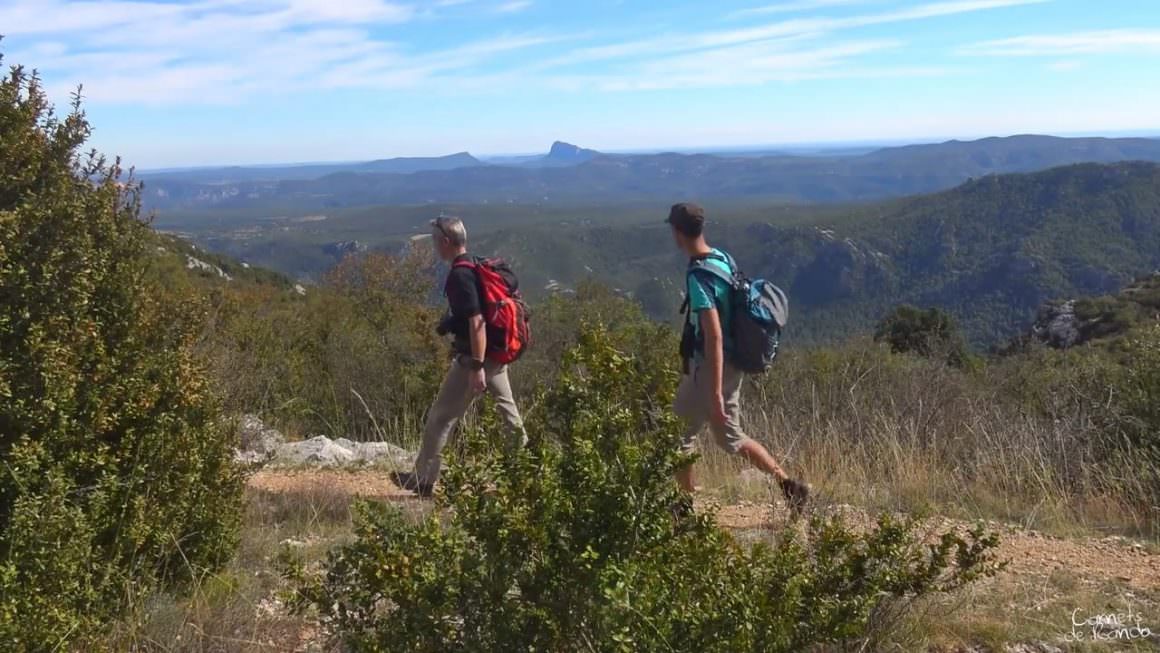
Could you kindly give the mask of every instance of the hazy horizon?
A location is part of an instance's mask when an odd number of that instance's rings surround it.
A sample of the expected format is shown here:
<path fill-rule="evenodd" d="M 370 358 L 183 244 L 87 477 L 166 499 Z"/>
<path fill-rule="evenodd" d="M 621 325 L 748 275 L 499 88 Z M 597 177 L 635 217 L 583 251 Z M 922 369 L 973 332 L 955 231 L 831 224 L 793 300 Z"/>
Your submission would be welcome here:
<path fill-rule="evenodd" d="M 731 146 L 721 145 L 691 146 L 663 146 L 644 148 L 599 150 L 602 154 L 623 155 L 643 155 L 669 152 L 681 154 L 742 154 L 780 151 L 790 155 L 823 155 L 827 152 L 840 152 L 853 149 L 872 149 L 943 143 L 951 141 L 973 141 L 988 138 L 1004 138 L 1029 135 L 1063 138 L 1137 138 L 1160 139 L 1160 130 L 1136 130 L 1119 132 L 1059 133 L 1053 134 L 1038 133 L 904 139 L 770 143 Z M 234 167 L 243 168 L 263 168 L 355 164 L 399 158 L 435 158 L 467 153 L 485 162 L 513 158 L 544 156 L 553 143 L 548 143 L 539 151 L 482 153 L 460 150 L 429 155 L 391 154 L 363 159 L 289 161 L 269 161 L 265 160 L 208 162 L 189 165 L 162 166 L 136 169 L 139 173 L 148 174 Z M 586 148 L 585 144 L 557 138 L 558 141 Z"/>

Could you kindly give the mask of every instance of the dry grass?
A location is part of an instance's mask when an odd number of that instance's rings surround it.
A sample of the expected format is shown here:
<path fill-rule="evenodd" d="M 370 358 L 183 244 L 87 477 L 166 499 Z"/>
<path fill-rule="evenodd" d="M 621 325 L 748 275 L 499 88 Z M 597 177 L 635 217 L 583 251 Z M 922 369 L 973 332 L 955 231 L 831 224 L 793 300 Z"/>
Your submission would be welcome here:
<path fill-rule="evenodd" d="M 354 496 L 343 489 L 321 482 L 290 492 L 247 491 L 247 518 L 236 558 L 221 572 L 199 578 L 185 598 L 161 594 L 150 599 L 136 619 L 128 620 L 110 640 L 110 649 L 120 651 L 179 653 L 326 651 L 311 620 L 288 614 L 278 595 L 286 589 L 277 569 L 279 552 L 291 546 L 307 561 L 321 560 L 329 549 L 351 537 L 351 507 Z"/>
<path fill-rule="evenodd" d="M 1043 642 L 1072 651 L 1155 651 L 1160 641 L 1154 638 L 1092 643 L 1090 628 L 1076 627 L 1074 632 L 1085 635 L 1085 641 L 1074 641 L 1072 620 L 1077 614 L 1080 621 L 1095 614 L 1131 613 L 1141 616 L 1143 626 L 1154 627 L 1160 622 L 1160 593 L 1129 593 L 1116 583 L 1094 581 L 1080 577 L 1068 570 L 1058 570 L 1050 574 L 1030 577 L 1007 575 L 983 581 L 952 596 L 927 599 L 915 605 L 892 634 L 903 650 L 959 651 L 970 645 L 998 651 L 1013 642 Z"/>
<path fill-rule="evenodd" d="M 803 475 L 814 487 L 822 501 L 919 514 L 937 513 L 965 519 L 995 519 L 1061 535 L 1118 534 L 1160 541 L 1160 509 L 1151 507 L 1143 477 L 1149 470 L 1110 460 L 1098 450 L 1106 436 L 1094 429 L 1083 396 L 1073 396 L 1074 406 L 1051 419 L 1024 409 L 1020 402 L 1004 397 L 1013 381 L 1002 377 L 1006 370 L 967 373 L 919 360 L 889 355 L 874 346 L 789 357 L 764 385 L 753 384 L 745 388 L 745 423 L 750 434 L 764 442 L 793 473 Z M 715 450 L 706 438 L 698 474 L 704 486 L 725 499 L 765 499 L 769 488 L 737 475 L 745 466 Z"/>

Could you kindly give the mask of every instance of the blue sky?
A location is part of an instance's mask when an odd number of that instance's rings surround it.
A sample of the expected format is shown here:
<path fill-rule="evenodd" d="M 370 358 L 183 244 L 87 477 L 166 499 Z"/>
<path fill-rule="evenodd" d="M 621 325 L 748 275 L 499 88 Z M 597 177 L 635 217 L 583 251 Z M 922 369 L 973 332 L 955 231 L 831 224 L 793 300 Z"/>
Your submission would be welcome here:
<path fill-rule="evenodd" d="M 67 101 L 69 89 L 82 82 L 97 147 L 140 167 L 361 159 L 442 154 L 465 150 L 482 154 L 541 152 L 557 138 L 606 151 L 852 141 L 921 140 L 1021 133 L 1160 132 L 1160 0 L 698 0 L 694 2 L 625 0 L 0 0 L 0 31 L 5 61 L 38 68 L 57 103 Z"/>

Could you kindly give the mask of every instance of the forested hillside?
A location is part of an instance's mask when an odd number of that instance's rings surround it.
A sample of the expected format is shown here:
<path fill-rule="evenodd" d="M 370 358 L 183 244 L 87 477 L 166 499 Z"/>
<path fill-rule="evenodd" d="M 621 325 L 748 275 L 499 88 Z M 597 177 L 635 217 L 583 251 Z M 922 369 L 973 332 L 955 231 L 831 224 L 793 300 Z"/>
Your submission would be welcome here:
<path fill-rule="evenodd" d="M 1104 165 L 1084 164 L 1031 174 L 985 177 L 944 193 L 881 204 L 840 209 L 787 227 L 775 208 L 764 216 L 759 209 L 732 210 L 710 228 L 713 241 L 733 252 L 748 273 L 771 279 L 788 290 L 796 310 L 790 337 L 799 342 L 830 341 L 868 330 L 892 305 L 902 302 L 945 308 L 958 318 L 976 344 L 994 344 L 1028 325 L 1042 303 L 1050 299 L 1114 292 L 1136 277 L 1160 267 L 1160 165 L 1140 163 Z M 599 278 L 637 297 L 655 318 L 673 315 L 679 302 L 681 262 L 659 217 L 652 225 L 524 228 L 497 231 L 484 237 L 481 248 L 514 257 L 525 275 L 539 287 L 554 280 L 564 285 L 587 276 Z"/>

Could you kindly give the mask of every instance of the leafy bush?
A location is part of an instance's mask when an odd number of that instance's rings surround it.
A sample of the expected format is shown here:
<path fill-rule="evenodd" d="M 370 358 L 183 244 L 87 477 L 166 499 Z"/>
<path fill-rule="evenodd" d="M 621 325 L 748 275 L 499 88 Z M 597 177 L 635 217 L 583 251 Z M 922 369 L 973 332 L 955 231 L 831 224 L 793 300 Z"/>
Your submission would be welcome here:
<path fill-rule="evenodd" d="M 561 375 L 543 397 L 544 415 L 528 425 L 534 442 L 530 451 L 496 454 L 480 431 L 469 437 L 469 455 L 449 469 L 441 501 L 446 511 L 412 523 L 395 507 L 363 503 L 355 541 L 334 551 L 318 574 L 291 564 L 290 574 L 298 583 L 296 606 L 318 611 L 336 636 L 355 651 L 798 651 L 816 643 L 865 638 L 873 614 L 894 599 L 953 589 L 993 570 L 994 538 L 975 531 L 964 538 L 949 532 L 931 546 L 921 545 L 908 525 L 885 516 L 866 533 L 832 519 L 817 519 L 804 537 L 791 531 L 766 544 L 745 548 L 715 524 L 713 514 L 678 516 L 672 508 L 685 500 L 671 477 L 686 460 L 677 451 L 681 427 L 666 408 L 676 378 L 667 367 L 648 366 L 615 350 L 603 329 L 587 329 L 564 357 Z"/>
<path fill-rule="evenodd" d="M 939 308 L 923 310 L 909 305 L 899 305 L 876 326 L 874 340 L 888 343 L 894 353 L 912 353 L 929 358 L 939 358 L 955 366 L 961 366 L 969 359 L 965 340 L 951 316 Z"/>
<path fill-rule="evenodd" d="M 585 324 L 598 324 L 604 326 L 612 343 L 621 350 L 632 351 L 645 369 L 667 370 L 674 364 L 678 347 L 677 337 L 673 329 L 650 320 L 640 305 L 622 296 L 606 285 L 596 282 L 583 282 L 578 286 L 574 295 L 557 295 L 535 304 L 532 308 L 533 345 L 514 367 L 513 381 L 520 396 L 533 395 L 534 391 L 552 382 L 566 353 L 577 344 Z"/>
<path fill-rule="evenodd" d="M 64 119 L 52 115 L 37 77 L 17 67 L 0 81 L 0 317 L 0 585 L 0 638 L 9 650 L 56 650 L 96 632 L 158 584 L 172 585 L 222 561 L 232 550 L 239 521 L 241 478 L 233 466 L 231 432 L 220 425 L 212 394 L 191 352 L 200 305 L 194 301 L 164 301 L 149 293 L 144 277 L 149 228 L 138 220 L 139 196 L 132 184 L 121 183 L 119 167 L 94 154 L 78 155 L 90 131 L 78 101 Z"/>

